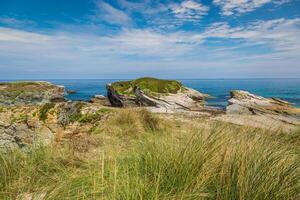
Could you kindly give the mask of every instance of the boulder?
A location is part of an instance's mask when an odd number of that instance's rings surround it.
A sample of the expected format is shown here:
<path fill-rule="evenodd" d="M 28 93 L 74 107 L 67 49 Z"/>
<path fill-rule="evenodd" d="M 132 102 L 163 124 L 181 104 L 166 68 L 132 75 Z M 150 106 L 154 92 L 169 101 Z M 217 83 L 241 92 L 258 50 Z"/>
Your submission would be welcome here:
<path fill-rule="evenodd" d="M 226 109 L 226 114 L 247 114 L 254 115 L 265 114 L 277 116 L 282 116 L 299 118 L 300 116 L 300 109 L 293 106 L 293 105 L 286 101 L 276 98 L 266 98 L 252 94 L 246 91 L 238 90 L 231 91 L 230 98 L 228 101 L 228 105 Z"/>
<path fill-rule="evenodd" d="M 57 102 L 64 101 L 64 86 L 57 86 L 52 84 L 48 82 L 9 82 L 7 83 L 0 83 L 0 105 L 4 106 L 25 105 L 33 105 L 46 103 L 53 102 Z"/>
<path fill-rule="evenodd" d="M 173 80 L 164 80 L 152 78 L 141 78 L 136 80 L 116 82 L 107 85 L 107 96 L 110 102 L 113 106 L 120 107 L 144 106 L 151 107 L 155 107 L 165 109 L 165 111 L 188 110 L 188 111 L 195 110 L 199 110 L 203 109 L 204 102 L 208 95 L 201 93 L 197 91 L 183 86 L 180 82 Z"/>

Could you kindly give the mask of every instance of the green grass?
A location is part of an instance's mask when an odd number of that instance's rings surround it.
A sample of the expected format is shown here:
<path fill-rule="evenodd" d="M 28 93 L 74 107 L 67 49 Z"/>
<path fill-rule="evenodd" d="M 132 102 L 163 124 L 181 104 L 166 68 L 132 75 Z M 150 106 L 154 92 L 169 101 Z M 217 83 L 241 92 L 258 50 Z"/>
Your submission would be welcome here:
<path fill-rule="evenodd" d="M 115 151 L 120 153 L 112 153 L 102 146 L 99 153 L 90 157 L 73 152 L 73 148 L 65 148 L 56 146 L 37 149 L 27 152 L 12 151 L 0 155 L 0 199 L 15 199 L 19 195 L 44 195 L 46 199 L 143 199 L 147 200 L 156 199 L 178 200 L 176 199 L 247 200 L 283 200 L 295 200 L 300 198 L 300 176 L 299 131 L 290 134 L 274 133 L 257 129 L 236 126 L 224 123 L 213 123 L 208 126 L 200 127 L 189 126 L 176 121 L 165 121 L 145 110 L 134 111 L 123 108 L 108 119 L 102 133 L 109 137 L 103 142 L 107 143 L 109 139 L 115 135 L 124 134 L 117 144 L 110 147 L 112 149 L 118 149 L 120 145 L 124 145 L 123 149 Z M 125 138 L 131 140 L 132 144 L 127 143 L 123 144 Z M 130 137 L 135 134 L 140 137 Z"/>
<path fill-rule="evenodd" d="M 17 122 L 18 123 L 26 122 L 28 118 L 29 117 L 25 114 L 21 114 L 17 116 L 13 116 L 10 118 L 10 122 L 13 123 Z"/>
<path fill-rule="evenodd" d="M 163 94 L 172 93 L 174 94 L 183 89 L 184 89 L 183 85 L 179 82 L 175 80 L 165 80 L 147 77 L 143 78 L 140 78 L 135 80 L 127 81 L 116 82 L 112 83 L 112 87 L 120 94 L 133 94 L 133 90 L 135 86 L 138 86 L 144 92 L 149 94 L 154 93 L 158 93 Z"/>
<path fill-rule="evenodd" d="M 101 109 L 100 109 L 94 113 L 88 114 L 80 114 L 77 118 L 76 120 L 81 123 L 95 123 L 100 120 L 101 120 L 104 115 L 109 113 L 113 111 L 111 109 L 103 108 Z"/>
<path fill-rule="evenodd" d="M 32 90 L 39 91 L 43 91 L 47 89 L 55 88 L 56 86 L 53 85 L 48 83 L 49 82 L 43 82 L 25 81 L 18 81 L 14 82 L 8 82 L 0 83 L 0 86 L 5 86 L 7 87 L 3 88 L 0 87 L 0 92 L 8 93 L 6 92 L 13 93 L 11 92 L 15 93 L 14 95 L 18 94 L 18 92 L 23 93 L 23 92 Z"/>
<path fill-rule="evenodd" d="M 40 82 L 28 81 L 17 81 L 15 82 L 6 82 L 0 83 L 0 85 L 16 86 L 22 86 L 20 87 L 31 85 L 40 85 Z"/>
<path fill-rule="evenodd" d="M 75 136 L 76 141 L 71 139 L 65 145 L 56 144 L 52 146 L 29 149 L 25 152 L 16 150 L 0 153 L 0 199 L 25 199 L 25 197 L 42 196 L 46 199 L 145 199 L 149 200 L 156 199 L 186 199 L 231 200 L 235 199 L 248 200 L 283 200 L 294 200 L 300 198 L 300 130 L 290 133 L 273 132 L 217 122 L 211 122 L 203 126 L 198 125 L 203 119 L 180 122 L 175 120 L 166 119 L 142 109 L 120 109 L 116 110 L 103 108 L 94 115 L 81 115 L 81 123 L 86 123 L 93 126 L 93 132 L 98 134 Z M 90 153 L 76 151 L 83 145 L 89 145 L 85 137 L 93 137 L 97 139 L 101 139 L 99 148 L 91 149 Z M 45 106 L 44 110 L 48 110 L 49 106 Z M 100 117 L 103 122 L 98 124 Z"/>
<path fill-rule="evenodd" d="M 39 118 L 42 122 L 43 121 L 47 120 L 47 114 L 50 109 L 54 108 L 55 104 L 53 103 L 47 103 L 43 105 L 40 110 L 39 114 Z"/>

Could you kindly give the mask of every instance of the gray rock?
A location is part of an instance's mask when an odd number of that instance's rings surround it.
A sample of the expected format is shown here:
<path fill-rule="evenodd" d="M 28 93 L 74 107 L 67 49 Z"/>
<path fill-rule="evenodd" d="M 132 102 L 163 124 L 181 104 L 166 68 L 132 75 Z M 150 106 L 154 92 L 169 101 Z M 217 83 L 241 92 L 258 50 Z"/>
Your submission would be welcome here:
<path fill-rule="evenodd" d="M 5 127 L 0 127 L 0 151 L 10 149 L 16 148 L 25 149 L 29 147 L 43 146 L 51 143 L 54 141 L 55 135 L 49 128 L 44 125 L 41 126 L 34 129 L 32 129 L 25 123 L 14 123 L 10 125 Z"/>
<path fill-rule="evenodd" d="M 242 114 L 259 115 L 266 114 L 274 116 L 281 116 L 292 117 L 297 118 L 300 114 L 300 109 L 293 106 L 288 102 L 280 99 L 274 98 L 266 98 L 252 94 L 246 91 L 238 90 L 233 90 L 235 91 L 231 91 L 230 96 L 231 96 L 229 100 L 228 101 L 228 105 L 226 109 L 226 113 L 229 114 Z"/>
<path fill-rule="evenodd" d="M 25 105 L 27 104 L 30 105 L 40 104 L 52 102 L 57 102 L 64 101 L 64 87 L 60 86 L 56 86 L 48 82 L 10 82 L 8 83 L 0 83 L 0 105 L 4 106 Z"/>

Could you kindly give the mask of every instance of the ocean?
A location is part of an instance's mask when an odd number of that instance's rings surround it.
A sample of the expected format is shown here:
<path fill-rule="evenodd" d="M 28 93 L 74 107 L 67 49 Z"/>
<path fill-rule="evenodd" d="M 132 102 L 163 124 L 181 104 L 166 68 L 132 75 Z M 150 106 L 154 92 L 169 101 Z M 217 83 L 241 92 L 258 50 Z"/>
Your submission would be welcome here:
<path fill-rule="evenodd" d="M 212 106 L 216 106 L 224 108 L 227 104 L 227 99 L 228 101 L 230 91 L 236 89 L 242 90 L 246 90 L 252 93 L 266 97 L 277 97 L 295 104 L 295 106 L 300 107 L 300 79 L 183 79 L 179 80 L 186 86 L 192 88 L 201 92 L 206 93 L 214 97 L 207 100 L 207 105 Z M 120 80 L 112 79 L 78 79 L 74 80 L 70 79 L 57 79 L 53 80 L 46 80 L 55 84 L 62 85 L 67 89 L 75 90 L 77 92 L 74 94 L 69 94 L 65 97 L 72 100 L 88 100 L 96 94 L 106 95 L 106 84 L 112 82 Z M 2 80 L 2 82 L 6 80 Z"/>

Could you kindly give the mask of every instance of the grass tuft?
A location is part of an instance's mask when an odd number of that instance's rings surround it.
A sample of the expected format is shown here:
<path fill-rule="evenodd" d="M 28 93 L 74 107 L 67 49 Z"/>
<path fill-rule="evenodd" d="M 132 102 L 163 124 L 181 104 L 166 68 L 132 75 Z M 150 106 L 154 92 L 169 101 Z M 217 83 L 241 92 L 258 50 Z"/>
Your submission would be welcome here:
<path fill-rule="evenodd" d="M 110 148 L 115 149 L 120 145 L 125 146 L 119 153 L 111 152 L 101 147 L 101 151 L 89 156 L 80 154 L 59 146 L 50 147 L 44 147 L 26 152 L 12 151 L 0 155 L 0 199 L 15 199 L 26 196 L 42 196 L 46 199 L 165 199 L 181 199 L 230 200 L 234 199 L 253 200 L 269 199 L 276 200 L 292 200 L 299 199 L 300 189 L 300 155 L 297 149 L 299 145 L 299 131 L 285 136 L 258 129 L 236 126 L 224 123 L 213 123 L 208 126 L 187 127 L 176 121 L 176 126 L 166 130 L 161 128 L 173 122 L 161 120 L 158 116 L 144 110 L 137 110 L 121 109 L 108 118 L 101 132 L 108 138 L 105 142 L 115 134 L 136 142 L 127 149 L 125 144 L 118 143 Z"/>

